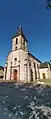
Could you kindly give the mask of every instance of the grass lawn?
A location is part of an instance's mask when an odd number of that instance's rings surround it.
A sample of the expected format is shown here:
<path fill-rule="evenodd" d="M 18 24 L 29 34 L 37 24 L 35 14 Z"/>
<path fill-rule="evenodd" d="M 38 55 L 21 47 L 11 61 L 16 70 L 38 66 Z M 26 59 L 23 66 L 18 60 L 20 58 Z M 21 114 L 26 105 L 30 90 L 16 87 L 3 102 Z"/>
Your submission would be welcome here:
<path fill-rule="evenodd" d="M 47 86 L 45 85 L 51 86 L 51 79 L 49 79 L 39 80 L 41 79 L 37 80 L 33 83 L 35 84 L 31 83 L 34 85 L 37 85 L 38 80 L 40 82 L 44 82 L 44 84 L 42 85 Z"/>

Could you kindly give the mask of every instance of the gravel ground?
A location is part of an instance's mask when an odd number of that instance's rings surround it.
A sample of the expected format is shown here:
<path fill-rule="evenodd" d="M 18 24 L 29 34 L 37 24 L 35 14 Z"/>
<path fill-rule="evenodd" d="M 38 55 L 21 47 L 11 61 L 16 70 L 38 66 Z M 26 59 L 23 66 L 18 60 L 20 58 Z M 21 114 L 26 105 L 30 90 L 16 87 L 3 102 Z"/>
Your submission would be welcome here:
<path fill-rule="evenodd" d="M 34 86 L 25 84 L 24 86 L 24 84 L 14 83 L 0 83 L 0 119 L 51 119 L 51 89 L 50 87 Z"/>

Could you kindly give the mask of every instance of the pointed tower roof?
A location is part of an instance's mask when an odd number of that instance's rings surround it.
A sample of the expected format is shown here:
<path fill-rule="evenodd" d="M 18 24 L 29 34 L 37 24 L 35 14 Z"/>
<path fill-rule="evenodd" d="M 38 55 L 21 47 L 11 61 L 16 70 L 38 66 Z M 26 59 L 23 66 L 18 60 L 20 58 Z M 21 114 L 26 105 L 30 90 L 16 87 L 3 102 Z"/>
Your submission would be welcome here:
<path fill-rule="evenodd" d="M 27 41 L 27 40 L 23 32 L 22 27 L 21 25 L 20 25 L 17 32 L 12 38 L 14 38 L 20 35 Z"/>
<path fill-rule="evenodd" d="M 17 34 L 17 35 L 22 34 L 23 34 L 22 27 L 20 24 Z"/>

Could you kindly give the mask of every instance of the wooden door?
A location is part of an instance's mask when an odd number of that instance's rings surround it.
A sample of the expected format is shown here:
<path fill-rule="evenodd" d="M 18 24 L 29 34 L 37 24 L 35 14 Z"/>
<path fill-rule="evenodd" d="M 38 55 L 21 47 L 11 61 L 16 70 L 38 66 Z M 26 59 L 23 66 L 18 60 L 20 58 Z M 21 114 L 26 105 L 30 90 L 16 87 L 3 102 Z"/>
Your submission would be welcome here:
<path fill-rule="evenodd" d="M 17 81 L 17 70 L 15 68 L 14 73 L 14 80 Z"/>
<path fill-rule="evenodd" d="M 42 74 L 44 80 L 45 79 L 46 79 L 45 73 Z"/>

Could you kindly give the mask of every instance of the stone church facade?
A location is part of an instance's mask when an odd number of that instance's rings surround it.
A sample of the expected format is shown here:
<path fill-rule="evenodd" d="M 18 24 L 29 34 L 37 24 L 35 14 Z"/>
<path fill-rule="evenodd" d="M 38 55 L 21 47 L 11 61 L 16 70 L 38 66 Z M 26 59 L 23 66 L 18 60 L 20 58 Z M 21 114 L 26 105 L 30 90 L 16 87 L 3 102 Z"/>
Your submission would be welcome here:
<path fill-rule="evenodd" d="M 46 69 L 47 68 L 41 67 L 43 68 L 40 67 L 41 65 L 41 61 L 31 54 L 28 50 L 28 41 L 24 34 L 22 30 L 22 27 L 20 26 L 16 34 L 12 39 L 12 50 L 9 54 L 7 58 L 6 63 L 4 69 L 4 76 L 3 80 L 9 81 L 7 80 L 12 81 L 23 82 L 27 82 L 31 83 L 29 82 L 34 81 L 38 79 L 43 78 L 42 76 L 43 70 L 43 69 L 44 68 L 45 73 L 46 73 Z"/>
<path fill-rule="evenodd" d="M 41 61 L 39 60 L 31 54 L 28 50 L 28 42 L 22 30 L 22 27 L 20 26 L 17 33 L 16 34 L 12 39 L 12 50 L 8 56 L 7 59 L 4 69 L 4 76 L 3 80 L 13 80 L 19 82 L 19 81 L 22 82 L 28 82 L 35 81 L 35 80 L 40 78 L 39 69 L 39 68 Z"/>

